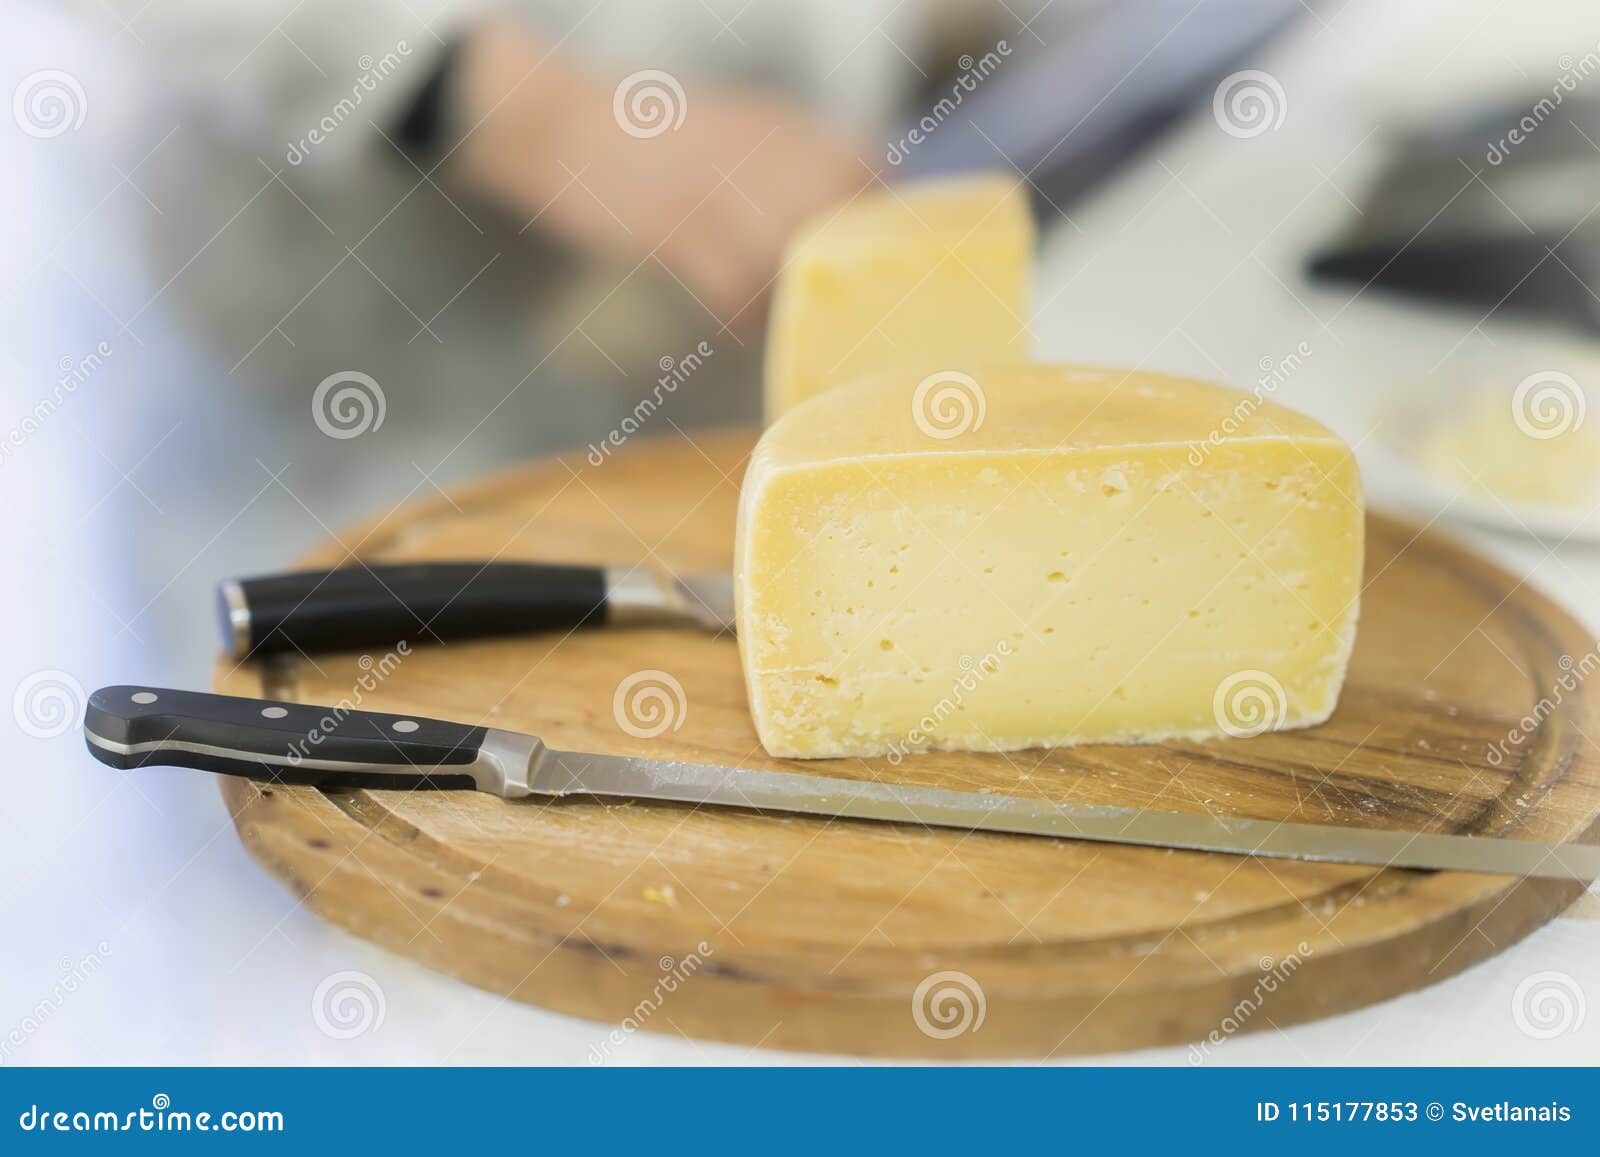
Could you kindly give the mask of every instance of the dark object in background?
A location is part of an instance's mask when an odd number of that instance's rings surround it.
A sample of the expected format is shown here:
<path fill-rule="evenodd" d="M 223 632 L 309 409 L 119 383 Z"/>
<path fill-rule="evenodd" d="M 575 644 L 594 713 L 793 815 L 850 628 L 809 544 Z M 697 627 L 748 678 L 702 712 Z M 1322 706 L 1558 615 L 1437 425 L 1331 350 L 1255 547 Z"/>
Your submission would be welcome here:
<path fill-rule="evenodd" d="M 1567 99 L 1545 92 L 1514 108 L 1501 109 L 1435 135 L 1414 135 L 1398 142 L 1394 157 L 1366 198 L 1348 233 L 1308 263 L 1313 276 L 1401 291 L 1479 308 L 1491 316 L 1501 309 L 1600 330 L 1600 303 L 1587 287 L 1600 273 L 1600 214 L 1594 211 L 1600 183 L 1600 103 Z"/>
<path fill-rule="evenodd" d="M 1023 31 L 988 49 L 976 48 L 958 77 L 944 84 L 934 83 L 888 150 L 889 174 L 902 179 L 1010 167 L 1029 178 L 1038 215 L 1044 218 L 1105 182 L 1199 103 L 1209 104 L 1218 82 L 1232 70 L 1249 67 L 1275 35 L 1312 9 L 1302 0 L 1212 0 L 1200 6 L 1192 0 L 1111 0 L 1045 47 Z"/>

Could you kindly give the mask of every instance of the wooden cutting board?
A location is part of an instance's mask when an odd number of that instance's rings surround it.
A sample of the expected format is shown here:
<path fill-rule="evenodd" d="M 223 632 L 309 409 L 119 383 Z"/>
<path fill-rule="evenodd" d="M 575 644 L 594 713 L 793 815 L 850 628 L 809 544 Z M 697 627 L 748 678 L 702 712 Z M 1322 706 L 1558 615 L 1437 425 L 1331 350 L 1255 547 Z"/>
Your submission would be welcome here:
<path fill-rule="evenodd" d="M 222 778 L 223 790 L 245 845 L 317 912 L 360 935 L 487 990 L 596 1021 L 597 1050 L 616 1026 L 773 1047 L 869 1055 L 1044 1057 L 1201 1040 L 1200 1057 L 1226 1051 L 1225 1038 L 1366 1005 L 1447 977 L 1528 934 L 1583 892 L 1578 883 L 1314 864 L 635 803 L 507 801 L 474 793 L 319 792 Z M 1367 592 L 1350 677 L 1334 719 L 1313 730 L 1207 743 L 918 756 L 893 766 L 886 761 L 777 762 L 764 756 L 748 718 L 735 641 L 680 629 L 595 630 L 413 648 L 407 657 L 321 655 L 271 667 L 218 665 L 218 690 L 453 719 L 536 732 L 552 745 L 1124 805 L 1557 841 L 1585 836 L 1600 816 L 1598 696 L 1582 683 L 1595 641 L 1553 603 L 1438 533 L 1375 515 L 1369 519 Z M 726 431 L 631 442 L 597 467 L 579 453 L 525 467 L 362 526 L 300 561 L 307 564 L 430 558 L 646 562 L 682 571 L 728 568 L 739 481 L 753 435 Z M 673 726 L 648 739 L 649 720 L 613 711 L 622 685 L 666 687 Z M 1489 751 L 1527 716 L 1527 736 L 1496 763 Z"/>

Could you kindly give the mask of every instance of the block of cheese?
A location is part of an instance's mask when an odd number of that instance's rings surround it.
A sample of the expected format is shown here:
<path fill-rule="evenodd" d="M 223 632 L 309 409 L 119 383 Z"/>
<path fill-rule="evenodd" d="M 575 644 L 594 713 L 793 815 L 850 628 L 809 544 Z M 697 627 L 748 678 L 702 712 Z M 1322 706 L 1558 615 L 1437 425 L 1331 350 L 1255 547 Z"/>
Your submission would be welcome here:
<path fill-rule="evenodd" d="M 758 738 L 772 755 L 789 757 L 891 756 L 929 749 L 1002 750 L 1084 743 L 1241 736 L 1323 722 L 1335 708 L 1354 638 L 1362 580 L 1364 510 L 1352 451 L 1322 425 L 1262 397 L 1153 373 L 1067 367 L 1017 366 L 930 374 L 889 373 L 842 386 L 789 412 L 762 436 L 743 483 L 736 548 L 737 630 Z"/>
<path fill-rule="evenodd" d="M 1027 294 L 1033 246 L 1033 225 L 1025 184 L 1009 177 L 984 176 L 909 184 L 866 195 L 817 219 L 791 242 L 776 288 L 766 354 L 764 409 L 768 423 L 797 403 L 838 382 L 889 369 L 918 367 L 929 370 L 957 362 L 1022 360 L 1028 355 Z"/>

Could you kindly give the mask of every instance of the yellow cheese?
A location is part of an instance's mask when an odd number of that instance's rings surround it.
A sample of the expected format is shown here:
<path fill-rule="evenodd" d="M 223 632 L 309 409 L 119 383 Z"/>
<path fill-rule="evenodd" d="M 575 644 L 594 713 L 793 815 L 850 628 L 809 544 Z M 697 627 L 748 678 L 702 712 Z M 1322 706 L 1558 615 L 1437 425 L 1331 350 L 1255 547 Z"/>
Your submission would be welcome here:
<path fill-rule="evenodd" d="M 767 422 L 831 385 L 885 370 L 910 367 L 930 370 L 958 362 L 1022 360 L 1028 352 L 1026 293 L 1033 245 L 1033 226 L 1025 185 L 1008 177 L 988 176 L 912 184 L 863 196 L 804 229 L 790 246 L 776 290 L 766 356 L 765 411 Z"/>
<path fill-rule="evenodd" d="M 1437 415 L 1434 427 L 1409 441 L 1415 460 L 1441 481 L 1456 488 L 1518 502 L 1569 508 L 1579 513 L 1592 511 L 1600 501 L 1600 429 L 1582 422 L 1588 404 L 1580 386 L 1567 375 L 1551 374 L 1546 384 L 1545 410 L 1536 409 L 1537 399 L 1521 401 L 1507 394 L 1487 390 L 1474 401 L 1458 402 L 1448 411 Z"/>
<path fill-rule="evenodd" d="M 738 630 L 751 709 L 763 746 L 778 757 L 861 756 L 932 749 L 1009 750 L 1036 746 L 1244 735 L 1323 722 L 1335 707 L 1354 637 L 1362 574 L 1363 516 L 1359 474 L 1349 447 L 1314 421 L 1256 396 L 1160 374 L 1066 367 L 1015 366 L 931 375 L 887 374 L 845 385 L 793 410 L 764 433 L 743 483 L 736 550 Z"/>

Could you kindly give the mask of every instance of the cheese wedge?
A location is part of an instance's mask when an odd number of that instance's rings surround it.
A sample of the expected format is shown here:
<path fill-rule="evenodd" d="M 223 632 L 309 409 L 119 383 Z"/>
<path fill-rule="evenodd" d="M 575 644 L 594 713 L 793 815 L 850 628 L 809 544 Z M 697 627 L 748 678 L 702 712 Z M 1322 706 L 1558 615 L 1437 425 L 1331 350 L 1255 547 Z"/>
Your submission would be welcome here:
<path fill-rule="evenodd" d="M 767 422 L 835 383 L 894 368 L 934 369 L 961 361 L 1008 361 L 1025 359 L 1028 349 L 1026 301 L 1033 245 L 1033 225 L 1025 184 L 1008 177 L 988 176 L 911 184 L 863 196 L 806 227 L 791 244 L 776 289 L 766 355 L 764 408 Z"/>
<path fill-rule="evenodd" d="M 775 757 L 891 756 L 929 749 L 1003 750 L 1068 744 L 1241 736 L 1323 722 L 1335 707 L 1352 647 L 1362 580 L 1363 510 L 1358 471 L 1350 448 L 1314 421 L 1257 396 L 1170 376 L 1099 369 L 1033 366 L 879 376 L 842 386 L 791 411 L 762 436 L 743 484 L 736 549 L 738 635 L 752 713 L 761 742 Z"/>

